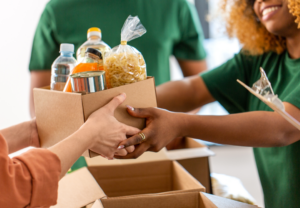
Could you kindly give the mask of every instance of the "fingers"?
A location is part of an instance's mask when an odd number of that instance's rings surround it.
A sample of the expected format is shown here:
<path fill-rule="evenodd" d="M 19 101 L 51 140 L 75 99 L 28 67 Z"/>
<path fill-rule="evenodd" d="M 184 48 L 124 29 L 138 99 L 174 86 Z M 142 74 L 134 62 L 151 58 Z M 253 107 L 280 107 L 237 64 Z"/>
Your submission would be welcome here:
<path fill-rule="evenodd" d="M 135 147 L 133 146 L 129 146 L 131 147 L 128 147 L 124 149 L 119 149 L 117 150 L 119 151 L 115 152 L 115 156 L 125 156 L 129 153 L 132 153 L 135 149 Z"/>
<path fill-rule="evenodd" d="M 147 138 L 145 133 L 144 132 L 140 132 L 140 133 L 133 136 L 121 142 L 119 145 L 120 146 L 128 147 L 136 145 L 141 143 Z"/>
<path fill-rule="evenodd" d="M 111 112 L 115 112 L 114 111 L 119 105 L 123 103 L 126 98 L 126 94 L 124 93 L 121 94 L 113 98 L 109 103 L 104 106 L 104 107 L 108 108 Z"/>
<path fill-rule="evenodd" d="M 130 146 L 125 148 L 128 153 L 132 153 L 135 149 L 135 146 Z"/>
<path fill-rule="evenodd" d="M 115 156 L 126 156 L 127 154 L 127 150 L 125 149 L 119 149 L 116 153 L 115 151 Z"/>
<path fill-rule="evenodd" d="M 132 158 L 136 159 L 137 158 L 149 149 L 150 145 L 146 143 L 143 143 L 141 144 L 137 147 L 136 147 L 135 151 L 131 153 L 126 155 L 127 156 L 121 157 L 117 156 L 116 158 L 121 159 L 134 159 Z"/>
<path fill-rule="evenodd" d="M 154 112 L 154 108 L 134 108 L 130 106 L 127 106 L 127 110 L 129 114 L 135 117 L 141 118 L 145 118 L 150 117 L 152 116 Z"/>
<path fill-rule="evenodd" d="M 129 126 L 124 124 L 126 132 L 126 135 L 131 135 L 129 136 L 134 135 L 140 132 L 141 130 L 137 128 Z"/>

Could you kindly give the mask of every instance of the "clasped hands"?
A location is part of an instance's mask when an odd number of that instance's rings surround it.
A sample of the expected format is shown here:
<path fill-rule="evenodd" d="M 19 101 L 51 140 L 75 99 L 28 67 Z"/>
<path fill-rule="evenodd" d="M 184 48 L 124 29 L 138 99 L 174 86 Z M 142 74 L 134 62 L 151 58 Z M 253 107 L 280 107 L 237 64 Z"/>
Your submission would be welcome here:
<path fill-rule="evenodd" d="M 184 120 L 180 118 L 179 114 L 156 108 L 135 109 L 130 106 L 127 106 L 127 111 L 131 116 L 146 119 L 146 128 L 142 130 L 120 123 L 114 116 L 115 109 L 126 99 L 126 95 L 124 93 L 115 97 L 106 105 L 92 113 L 87 120 L 77 131 L 80 135 L 84 135 L 85 139 L 89 144 L 89 149 L 108 159 L 118 158 L 121 159 L 137 158 L 146 151 L 152 151 L 156 152 L 163 148 L 175 138 L 181 136 L 179 128 L 184 122 Z M 36 124 L 34 119 L 31 124 L 30 142 L 30 146 L 40 147 Z"/>

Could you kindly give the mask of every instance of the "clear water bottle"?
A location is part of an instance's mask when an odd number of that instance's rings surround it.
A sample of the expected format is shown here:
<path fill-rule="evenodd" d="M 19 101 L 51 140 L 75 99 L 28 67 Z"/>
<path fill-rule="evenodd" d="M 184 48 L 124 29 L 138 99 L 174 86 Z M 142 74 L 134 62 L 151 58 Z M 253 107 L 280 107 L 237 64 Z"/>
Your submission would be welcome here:
<path fill-rule="evenodd" d="M 76 65 L 76 60 L 73 56 L 74 52 L 74 45 L 72 44 L 64 44 L 66 43 L 60 45 L 60 55 L 53 63 L 51 69 L 51 90 L 54 90 L 63 91 L 63 90 L 68 79 L 73 69 Z"/>

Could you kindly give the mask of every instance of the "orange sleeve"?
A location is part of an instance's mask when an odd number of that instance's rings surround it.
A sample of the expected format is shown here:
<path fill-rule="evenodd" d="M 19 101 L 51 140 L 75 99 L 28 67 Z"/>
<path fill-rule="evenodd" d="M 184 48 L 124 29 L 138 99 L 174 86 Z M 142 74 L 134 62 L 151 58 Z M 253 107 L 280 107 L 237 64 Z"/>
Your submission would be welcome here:
<path fill-rule="evenodd" d="M 14 158 L 10 159 L 8 155 L 8 148 L 5 140 L 0 133 L 0 208 L 19 208 L 27 207 L 25 208 L 38 207 L 48 207 L 55 204 L 57 200 L 58 184 L 60 178 L 61 166 L 59 158 L 52 152 L 46 149 L 32 149 L 21 155 Z"/>

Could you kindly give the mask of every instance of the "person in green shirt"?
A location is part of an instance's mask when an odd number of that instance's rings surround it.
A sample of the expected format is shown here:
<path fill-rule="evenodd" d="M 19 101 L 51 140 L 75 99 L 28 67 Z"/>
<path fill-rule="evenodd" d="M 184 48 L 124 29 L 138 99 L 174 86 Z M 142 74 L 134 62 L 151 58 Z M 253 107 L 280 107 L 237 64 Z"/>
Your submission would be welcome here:
<path fill-rule="evenodd" d="M 286 112 L 300 121 L 300 32 L 298 28 L 300 20 L 300 8 L 294 0 L 258 0 L 252 1 L 240 0 L 228 5 L 226 0 L 223 0 L 223 11 L 227 12 L 227 20 L 230 24 L 228 28 L 232 35 L 236 35 L 244 47 L 237 55 L 219 67 L 211 71 L 179 81 L 170 82 L 157 87 L 158 106 L 173 111 L 184 112 L 217 100 L 226 108 L 230 115 L 222 116 L 211 116 L 191 115 L 183 113 L 176 113 L 157 108 L 135 109 L 128 105 L 128 112 L 133 116 L 147 119 L 147 127 L 140 133 L 124 141 L 120 145 L 128 146 L 137 144 L 135 151 L 124 158 L 136 158 L 146 151 L 158 151 L 177 137 L 188 136 L 218 143 L 254 147 L 254 154 L 264 194 L 265 208 L 297 208 L 300 204 L 300 131 L 237 83 L 237 78 L 251 87 L 261 77 L 259 67 L 264 68 L 274 91 L 283 102 Z"/>
<path fill-rule="evenodd" d="M 145 59 L 147 68 L 147 75 L 155 77 L 156 86 L 170 80 L 169 61 L 169 56 L 174 55 L 177 59 L 184 76 L 190 76 L 206 70 L 205 53 L 202 41 L 204 37 L 195 7 L 185 0 L 153 0 L 149 1 L 133 0 L 55 0 L 51 0 L 46 6 L 40 18 L 35 34 L 33 42 L 29 68 L 31 76 L 30 99 L 30 109 L 31 117 L 35 116 L 34 110 L 32 89 L 50 85 L 51 67 L 52 62 L 59 56 L 59 47 L 61 43 L 73 43 L 75 46 L 75 51 L 87 40 L 86 31 L 91 27 L 100 27 L 103 33 L 103 40 L 112 47 L 120 44 L 120 39 L 121 29 L 126 19 L 129 15 L 137 15 L 148 32 L 140 38 L 130 42 L 130 45 L 136 48 L 141 52 Z M 73 171 L 86 165 L 85 160 L 82 156 L 74 165 L 72 169 Z"/>

